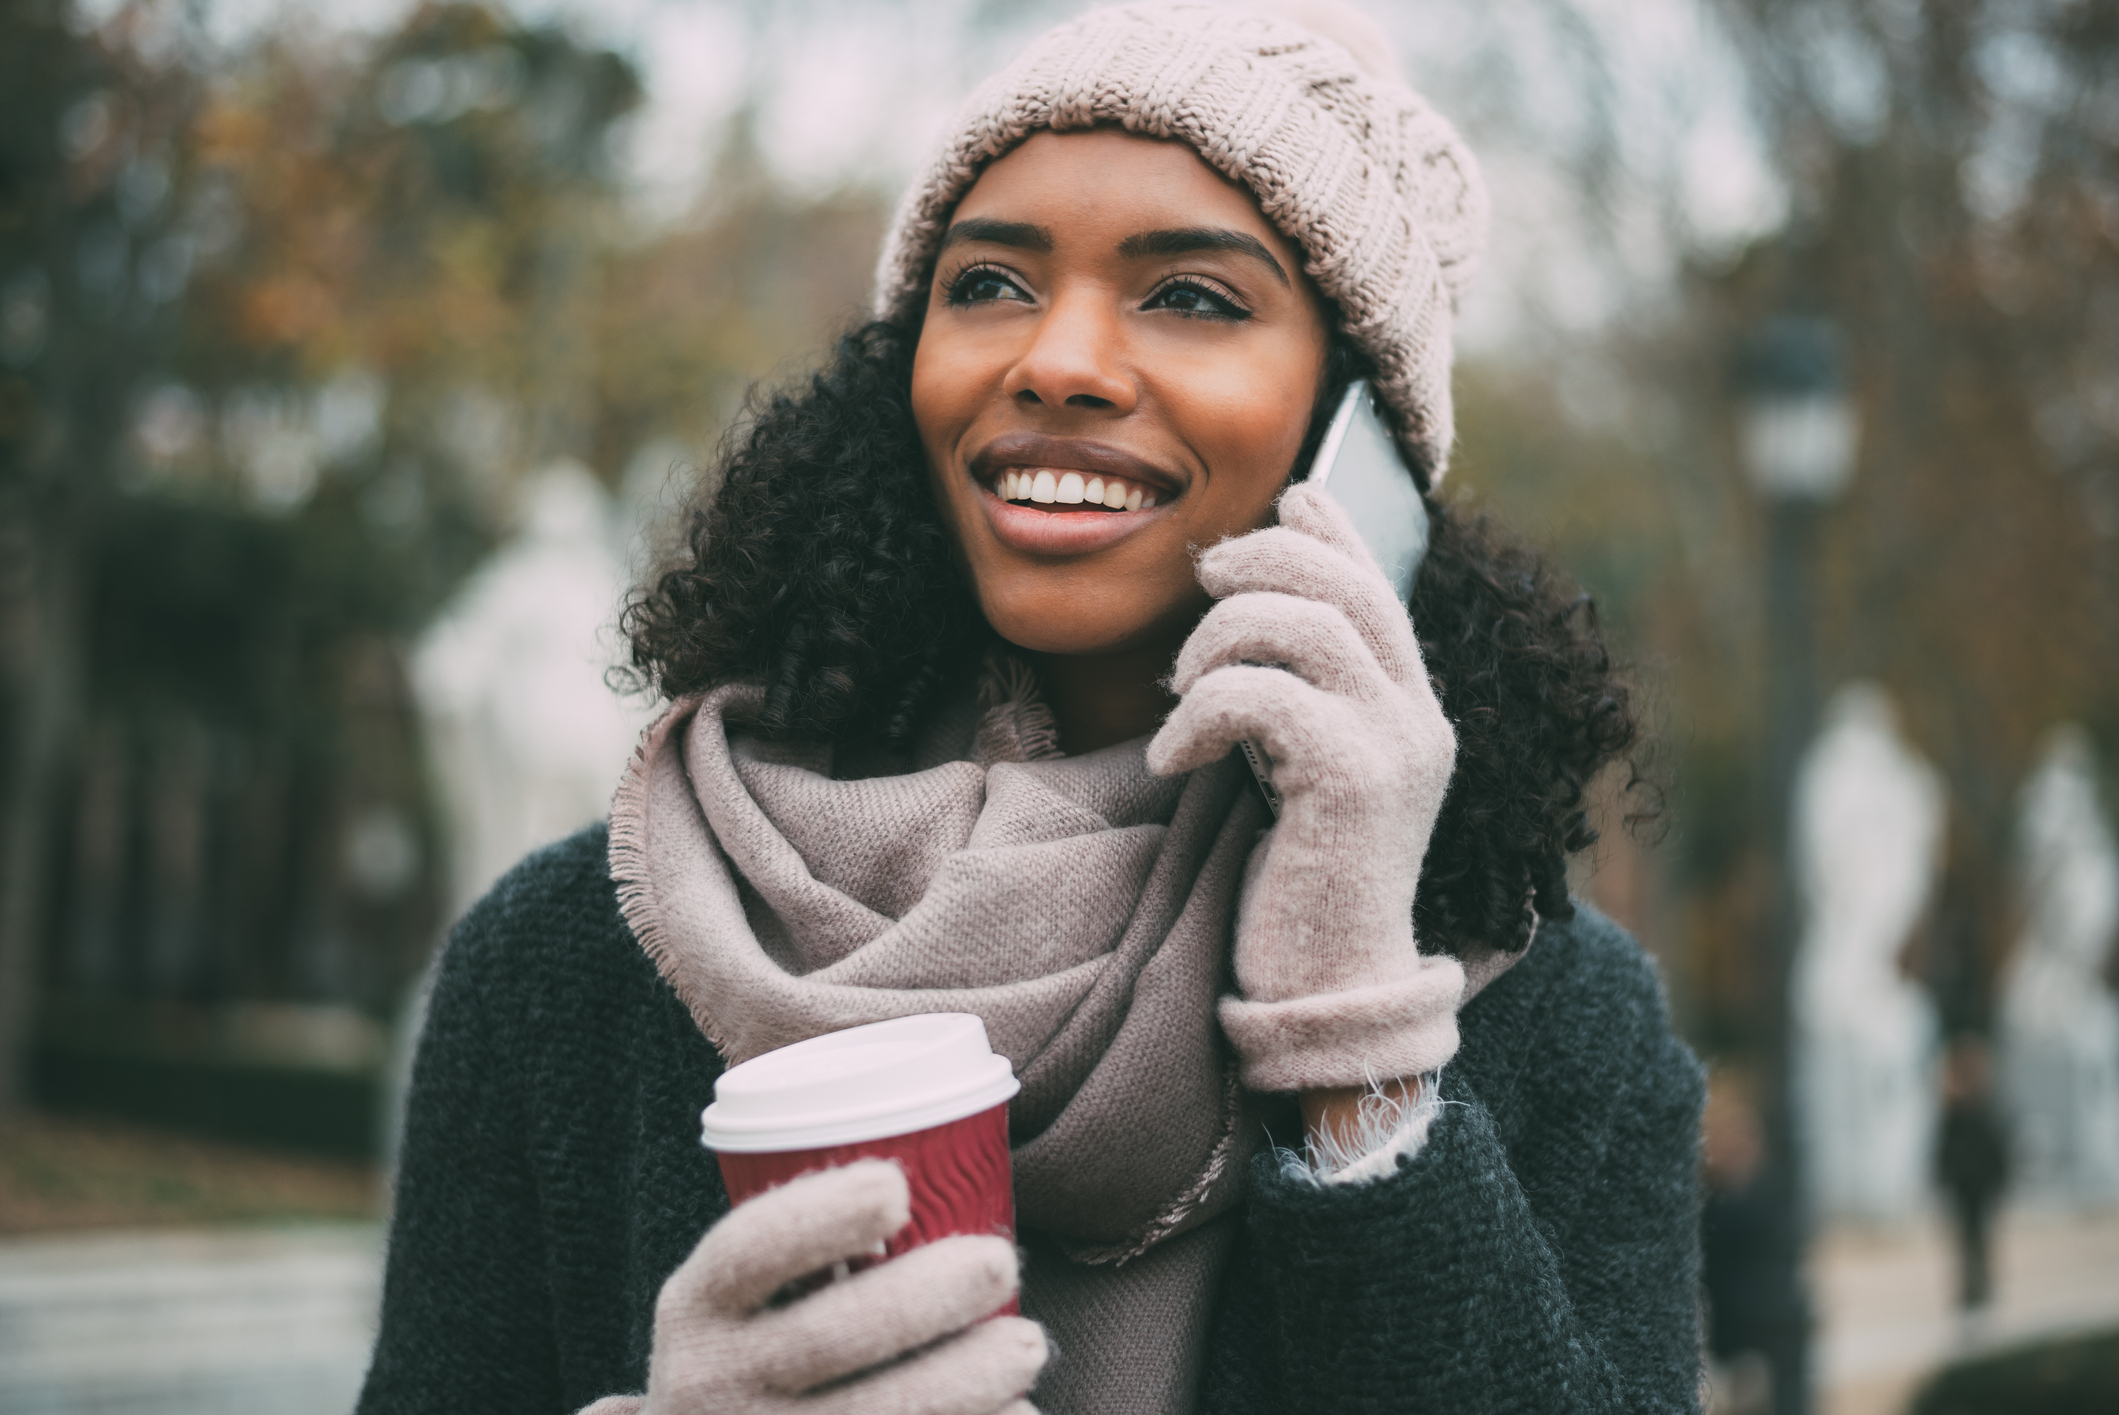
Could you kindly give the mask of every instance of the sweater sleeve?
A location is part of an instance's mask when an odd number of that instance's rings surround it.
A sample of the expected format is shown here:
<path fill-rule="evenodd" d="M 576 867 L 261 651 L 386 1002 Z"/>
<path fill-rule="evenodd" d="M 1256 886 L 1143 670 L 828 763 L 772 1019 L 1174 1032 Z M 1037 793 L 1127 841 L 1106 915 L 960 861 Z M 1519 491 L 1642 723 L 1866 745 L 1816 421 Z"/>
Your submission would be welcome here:
<path fill-rule="evenodd" d="M 537 1196 L 529 1157 L 519 1058 L 511 1054 L 520 1002 L 508 986 L 498 944 L 511 908 L 505 884 L 460 923 L 440 959 L 415 1060 L 396 1179 L 379 1335 L 357 1410 L 363 1415 L 481 1415 L 541 1415 L 560 1410 Z"/>
<path fill-rule="evenodd" d="M 1512 1036 L 1524 1046 L 1513 1088 L 1492 1068 L 1451 1066 L 1442 1077 L 1442 1105 L 1418 1154 L 1398 1159 L 1396 1173 L 1364 1184 L 1320 1185 L 1263 1156 L 1255 1163 L 1248 1227 L 1223 1303 L 1206 1408 L 1211 1411 L 1426 1411 L 1677 1412 L 1698 1408 L 1696 1136 L 1702 1089 L 1697 1063 L 1671 1033 L 1656 983 L 1636 950 L 1594 1000 L 1568 999 Z"/>

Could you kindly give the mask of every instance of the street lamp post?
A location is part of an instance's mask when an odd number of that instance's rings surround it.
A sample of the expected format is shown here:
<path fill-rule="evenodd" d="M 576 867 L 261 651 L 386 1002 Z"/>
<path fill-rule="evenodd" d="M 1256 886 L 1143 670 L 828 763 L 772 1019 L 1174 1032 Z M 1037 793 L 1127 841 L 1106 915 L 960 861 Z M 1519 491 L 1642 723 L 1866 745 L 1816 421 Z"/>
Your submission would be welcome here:
<path fill-rule="evenodd" d="M 1773 1374 L 1773 1415 L 1808 1415 L 1810 1404 L 1809 1319 L 1801 1268 L 1806 1232 L 1792 1073 L 1791 973 L 1802 917 L 1791 865 L 1792 792 L 1799 763 L 1817 722 L 1820 698 L 1815 659 L 1815 558 L 1820 524 L 1827 505 L 1843 490 L 1853 470 L 1858 432 L 1856 416 L 1842 377 L 1837 334 L 1829 325 L 1811 318 L 1784 316 L 1769 321 L 1747 342 L 1740 364 L 1740 447 L 1745 474 L 1766 505 L 1768 520 L 1765 596 L 1769 718 L 1766 748 L 1766 833 L 1777 883 L 1774 905 L 1760 942 L 1767 993 L 1763 1115 L 1768 1157 L 1764 1179 L 1780 1237 L 1775 1284 L 1786 1297 L 1787 1317 L 1768 1356 Z"/>

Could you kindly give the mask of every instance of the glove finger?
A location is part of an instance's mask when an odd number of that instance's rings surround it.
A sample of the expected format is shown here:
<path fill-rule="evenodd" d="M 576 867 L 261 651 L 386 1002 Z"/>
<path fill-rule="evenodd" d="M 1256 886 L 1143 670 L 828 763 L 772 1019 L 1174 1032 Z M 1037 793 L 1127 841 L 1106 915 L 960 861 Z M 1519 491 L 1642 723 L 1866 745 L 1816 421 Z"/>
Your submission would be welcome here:
<path fill-rule="evenodd" d="M 1147 760 L 1152 772 L 1170 776 L 1220 759 L 1245 738 L 1259 740 L 1281 766 L 1279 782 L 1284 790 L 1294 779 L 1284 775 L 1290 764 L 1315 760 L 1325 739 L 1335 734 L 1352 737 L 1351 705 L 1285 671 L 1275 668 L 1235 665 L 1218 668 L 1197 680 L 1148 745 Z"/>
<path fill-rule="evenodd" d="M 1279 592 L 1332 605 L 1348 618 L 1391 677 L 1403 684 L 1424 673 L 1408 610 L 1372 563 L 1357 563 L 1331 546 L 1293 528 L 1279 525 L 1219 543 L 1200 556 L 1198 578 L 1209 594 L 1220 599 L 1252 591 Z"/>
<path fill-rule="evenodd" d="M 1033 1320 L 1006 1316 L 980 1324 L 914 1358 L 838 1388 L 802 1399 L 794 1407 L 812 1415 L 1010 1415 L 1020 1409 L 1035 1414 L 1023 1398 L 1048 1358 L 1049 1348 L 1043 1331 Z"/>
<path fill-rule="evenodd" d="M 1380 578 L 1381 571 L 1348 510 L 1320 486 L 1301 481 L 1289 487 L 1281 496 L 1276 507 L 1279 522 L 1323 543 L 1360 565 L 1374 570 Z"/>
<path fill-rule="evenodd" d="M 1238 664 L 1280 666 L 1326 691 L 1369 701 L 1396 690 L 1345 615 L 1329 605 L 1272 592 L 1249 592 L 1224 600 L 1210 611 L 1183 644 L 1173 676 L 1173 686 L 1182 696 L 1206 673 L 1220 667 Z"/>
<path fill-rule="evenodd" d="M 902 1171 L 887 1161 L 869 1160 L 801 1177 L 744 1201 L 714 1226 L 665 1284 L 658 1305 L 687 1309 L 700 1304 L 731 1315 L 757 1311 L 785 1284 L 840 1262 L 866 1255 L 910 1221 L 909 1194 Z"/>
<path fill-rule="evenodd" d="M 768 1386 L 787 1392 L 798 1392 L 873 1367 L 961 1330 L 999 1310 L 1017 1289 L 1018 1267 L 1014 1246 L 999 1236 L 953 1236 L 928 1244 L 819 1290 L 783 1310 L 756 1318 L 750 1348 L 755 1371 Z"/>

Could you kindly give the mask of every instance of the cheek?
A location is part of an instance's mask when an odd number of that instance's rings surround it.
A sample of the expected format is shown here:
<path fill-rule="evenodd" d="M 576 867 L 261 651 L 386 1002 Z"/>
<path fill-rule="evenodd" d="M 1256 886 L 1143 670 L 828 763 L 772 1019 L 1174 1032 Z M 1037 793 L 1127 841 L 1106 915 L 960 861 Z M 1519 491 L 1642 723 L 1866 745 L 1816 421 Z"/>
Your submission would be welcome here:
<path fill-rule="evenodd" d="M 915 351 L 911 385 L 911 405 L 918 431 L 932 456 L 961 431 L 977 398 L 970 392 L 973 381 L 958 350 L 953 350 L 946 338 L 923 336 Z"/>
<path fill-rule="evenodd" d="M 1261 381 L 1253 378 L 1231 379 L 1227 385 L 1202 389 L 1196 402 L 1218 442 L 1245 451 L 1250 460 L 1280 463 L 1274 467 L 1275 476 L 1286 470 L 1284 457 L 1299 447 L 1311 411 L 1317 374 L 1307 365 L 1286 368 L 1282 377 Z"/>
<path fill-rule="evenodd" d="M 928 465 L 928 480 L 945 520 L 963 548 L 968 518 L 975 510 L 970 484 L 956 474 L 957 455 L 964 449 L 966 436 L 987 401 L 981 362 L 962 346 L 963 341 L 923 337 L 915 352 L 910 393 L 911 408 Z"/>
<path fill-rule="evenodd" d="M 1262 512 L 1279 490 L 1300 448 L 1312 412 L 1321 354 L 1306 358 L 1307 350 L 1297 350 L 1294 357 L 1233 360 L 1194 372 L 1172 396 L 1173 408 L 1187 423 L 1190 440 L 1210 469 L 1208 499 L 1221 509 L 1231 509 L 1233 502 Z"/>

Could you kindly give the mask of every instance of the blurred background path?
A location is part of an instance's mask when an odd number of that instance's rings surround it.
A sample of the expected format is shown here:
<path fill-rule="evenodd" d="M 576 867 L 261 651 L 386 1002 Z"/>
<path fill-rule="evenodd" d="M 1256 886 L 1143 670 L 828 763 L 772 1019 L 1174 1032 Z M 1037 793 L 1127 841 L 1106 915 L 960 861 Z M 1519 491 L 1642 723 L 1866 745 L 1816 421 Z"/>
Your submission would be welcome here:
<path fill-rule="evenodd" d="M 127 1233 L 21 1239 L 0 1243 L 0 1410 L 10 1415 L 323 1415 L 350 1410 L 366 1367 L 378 1297 L 381 1233 L 373 1224 L 268 1229 Z"/>
<path fill-rule="evenodd" d="M 0 1122 L 0 1415 L 341 1415 L 353 1405 L 373 1335 L 382 1252 L 380 1171 L 372 1164 L 271 1151 L 106 1120 L 19 1117 Z"/>
<path fill-rule="evenodd" d="M 2119 1209 L 2082 1217 L 2029 1213 L 2005 1215 L 1997 1231 L 1995 1302 L 1972 1319 L 1959 1314 L 1952 1299 L 1957 1278 L 1953 1239 L 1939 1218 L 1885 1234 L 1844 1228 L 1822 1234 L 1811 1254 L 1811 1277 L 1820 1320 L 1819 1363 L 1821 1415 L 1900 1415 L 1923 1378 L 1947 1363 L 2047 1337 L 2119 1327 Z"/>
<path fill-rule="evenodd" d="M 334 1415 L 350 1408 L 365 1366 L 379 1287 L 383 1235 L 375 1223 L 312 1223 L 261 1227 L 25 1236 L 0 1239 L 0 1415 Z M 1937 1221 L 1886 1233 L 1841 1229 L 1824 1234 L 1811 1259 L 1818 1308 L 1821 1415 L 1900 1415 L 1924 1378 L 1950 1362 L 2051 1336 L 2119 1326 L 2119 1210 L 2088 1217 L 2024 1214 L 2007 1217 L 1997 1235 L 1997 1300 L 1976 1319 L 1963 1319 L 1950 1303 L 1955 1264 L 1947 1229 Z"/>

